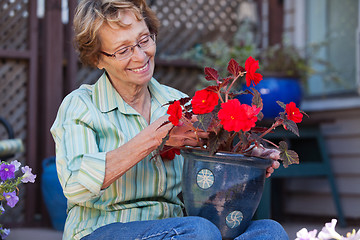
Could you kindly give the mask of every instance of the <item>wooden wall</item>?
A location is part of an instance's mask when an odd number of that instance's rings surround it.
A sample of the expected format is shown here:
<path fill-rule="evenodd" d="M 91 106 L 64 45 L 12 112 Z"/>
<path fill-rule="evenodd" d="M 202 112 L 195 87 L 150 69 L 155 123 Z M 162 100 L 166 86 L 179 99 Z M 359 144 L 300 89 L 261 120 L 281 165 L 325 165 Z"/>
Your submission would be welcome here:
<path fill-rule="evenodd" d="M 325 137 L 334 174 L 339 192 L 344 213 L 347 218 L 356 219 L 360 220 L 360 208 L 358 207 L 360 203 L 360 116 L 360 108 L 352 109 L 340 111 L 316 112 L 310 113 L 312 119 L 326 119 L 330 121 L 322 124 L 322 132 Z M 337 216 L 328 181 L 325 179 L 293 179 L 287 184 L 286 209 L 286 213 L 322 216 Z"/>

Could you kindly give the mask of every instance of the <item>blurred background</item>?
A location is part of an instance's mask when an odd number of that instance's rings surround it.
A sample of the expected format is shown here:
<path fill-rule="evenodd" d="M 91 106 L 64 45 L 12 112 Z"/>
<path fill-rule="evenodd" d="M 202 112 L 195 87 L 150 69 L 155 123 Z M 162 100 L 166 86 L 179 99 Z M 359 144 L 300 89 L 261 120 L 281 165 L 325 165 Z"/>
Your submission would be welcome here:
<path fill-rule="evenodd" d="M 360 36 L 360 0 L 153 0 L 147 1 L 162 23 L 157 40 L 157 49 L 155 78 L 162 83 L 178 89 L 190 95 L 203 84 L 203 67 L 208 66 L 223 71 L 231 57 L 242 65 L 250 54 L 261 61 L 259 72 L 273 81 L 274 77 L 289 78 L 297 77 L 298 100 L 302 109 L 311 117 L 300 129 L 300 138 L 294 139 L 288 135 L 286 139 L 300 155 L 300 161 L 306 163 L 303 169 L 294 167 L 286 174 L 280 173 L 268 182 L 266 198 L 261 205 L 257 217 L 271 217 L 281 221 L 292 219 L 323 222 L 336 217 L 341 223 L 360 226 L 360 133 Z M 28 184 L 21 189 L 20 201 L 16 208 L 7 210 L 0 218 L 0 222 L 9 227 L 32 227 L 47 226 L 62 230 L 62 219 L 55 227 L 52 210 L 64 211 L 59 203 L 52 207 L 44 199 L 62 199 L 48 195 L 46 183 L 55 188 L 57 183 L 56 174 L 49 158 L 54 157 L 54 144 L 49 131 L 61 102 L 65 95 L 82 84 L 92 84 L 102 72 L 82 66 L 72 45 L 73 34 L 71 24 L 77 0 L 0 0 L 0 116 L 10 124 L 14 133 L 14 138 L 21 139 L 25 147 L 24 151 L 16 153 L 7 160 L 16 159 L 32 168 L 37 177 L 35 184 Z M 280 85 L 271 81 L 268 86 L 263 86 L 258 90 L 265 96 Z M 0 141 L 10 138 L 6 128 L 0 125 Z M 289 85 L 285 85 L 285 90 L 277 90 L 292 96 Z"/>

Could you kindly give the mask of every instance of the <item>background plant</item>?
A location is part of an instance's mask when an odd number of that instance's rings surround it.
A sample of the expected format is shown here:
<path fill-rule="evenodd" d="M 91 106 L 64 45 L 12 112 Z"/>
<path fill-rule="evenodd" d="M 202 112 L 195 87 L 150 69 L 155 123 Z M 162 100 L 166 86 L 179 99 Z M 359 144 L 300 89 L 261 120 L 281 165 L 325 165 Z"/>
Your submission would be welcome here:
<path fill-rule="evenodd" d="M 232 58 L 239 62 L 245 62 L 248 56 L 252 56 L 260 61 L 261 73 L 267 76 L 277 76 L 298 78 L 306 89 L 307 85 L 307 79 L 311 76 L 315 75 L 321 77 L 326 81 L 341 85 L 343 84 L 340 74 L 335 70 L 336 68 L 327 61 L 317 56 L 319 53 L 327 44 L 326 42 L 312 43 L 302 49 L 296 47 L 289 43 L 284 38 L 283 43 L 265 47 L 259 47 L 249 29 L 246 25 L 241 25 L 231 41 L 226 41 L 221 38 L 219 38 L 214 41 L 198 44 L 184 54 L 180 57 L 191 61 L 200 67 L 210 65 L 219 70 L 220 75 L 226 75 L 226 68 L 228 60 Z M 199 75 L 200 81 L 197 89 L 202 88 L 210 84 Z M 316 65 L 317 71 L 312 66 Z"/>
<path fill-rule="evenodd" d="M 22 175 L 20 172 L 21 163 L 16 160 L 9 163 L 1 160 L 0 171 L 0 180 L 1 178 L 0 187 L 0 215 L 4 214 L 5 210 L 3 206 L 3 202 L 6 202 L 8 206 L 12 208 L 18 203 L 19 199 L 18 195 L 19 191 L 18 185 L 22 183 L 35 182 L 36 175 L 32 174 L 32 169 L 27 166 L 21 168 Z M 10 229 L 4 228 L 2 224 L 0 224 L 0 233 L 1 239 L 6 239 L 10 232 Z"/>

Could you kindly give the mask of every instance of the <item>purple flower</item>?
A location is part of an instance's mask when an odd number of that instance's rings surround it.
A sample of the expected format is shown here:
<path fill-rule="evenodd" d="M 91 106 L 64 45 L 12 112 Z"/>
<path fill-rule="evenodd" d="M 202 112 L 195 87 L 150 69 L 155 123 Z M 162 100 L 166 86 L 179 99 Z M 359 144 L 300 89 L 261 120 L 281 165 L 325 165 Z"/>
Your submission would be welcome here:
<path fill-rule="evenodd" d="M 15 176 L 15 166 L 12 164 L 10 164 L 2 163 L 0 167 L 0 178 L 4 181 L 10 178 L 14 178 Z"/>
<path fill-rule="evenodd" d="M 14 161 L 9 162 L 15 166 L 15 172 L 19 170 L 19 168 L 21 165 L 21 163 L 16 160 L 12 160 Z"/>
<path fill-rule="evenodd" d="M 16 195 L 16 191 L 12 191 L 14 192 L 5 193 L 7 192 L 3 193 L 3 197 L 4 195 L 6 202 L 7 200 L 7 205 L 11 207 L 12 208 L 14 207 L 19 200 L 18 196 Z"/>
<path fill-rule="evenodd" d="M 35 175 L 31 173 L 32 169 L 27 166 L 23 167 L 21 169 L 24 174 L 21 181 L 24 183 L 30 182 L 33 183 L 35 182 L 36 175 Z"/>
<path fill-rule="evenodd" d="M 10 229 L 8 229 L 0 227 L 0 233 L 1 239 L 6 239 L 6 238 L 10 233 Z"/>

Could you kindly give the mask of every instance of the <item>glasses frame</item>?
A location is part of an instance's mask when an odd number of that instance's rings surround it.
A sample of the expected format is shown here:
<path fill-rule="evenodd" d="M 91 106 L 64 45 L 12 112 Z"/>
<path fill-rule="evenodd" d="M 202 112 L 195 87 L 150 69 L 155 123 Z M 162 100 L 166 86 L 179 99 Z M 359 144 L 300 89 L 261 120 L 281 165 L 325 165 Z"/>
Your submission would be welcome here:
<path fill-rule="evenodd" d="M 145 50 L 152 46 L 156 44 L 156 35 L 154 32 L 153 34 L 149 34 L 141 38 L 136 44 L 124 47 L 118 50 L 112 54 L 106 53 L 108 52 L 101 51 L 99 52 L 108 57 L 112 57 L 119 61 L 122 60 L 128 59 L 128 58 L 132 57 L 132 56 L 134 52 L 135 47 L 137 47 L 142 50 Z M 140 46 L 140 42 L 147 37 L 149 37 L 153 42 L 153 44 L 150 44 L 148 47 L 144 48 Z M 125 57 L 117 57 L 117 53 L 120 51 L 122 51 L 125 49 L 130 49 L 130 55 Z"/>

